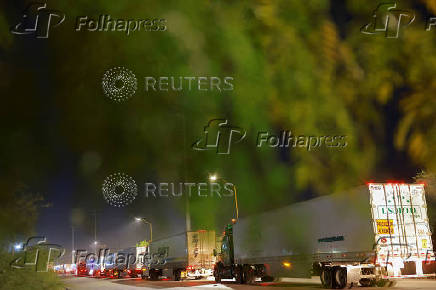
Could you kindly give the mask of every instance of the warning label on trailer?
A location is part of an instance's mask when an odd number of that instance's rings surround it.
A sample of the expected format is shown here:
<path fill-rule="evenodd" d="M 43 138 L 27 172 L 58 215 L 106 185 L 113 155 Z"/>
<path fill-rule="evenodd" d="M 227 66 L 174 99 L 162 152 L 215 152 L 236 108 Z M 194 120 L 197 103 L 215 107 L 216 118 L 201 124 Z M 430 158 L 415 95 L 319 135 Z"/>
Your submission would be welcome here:
<path fill-rule="evenodd" d="M 377 228 L 377 234 L 394 234 L 393 220 L 382 219 L 378 219 L 376 220 Z"/>

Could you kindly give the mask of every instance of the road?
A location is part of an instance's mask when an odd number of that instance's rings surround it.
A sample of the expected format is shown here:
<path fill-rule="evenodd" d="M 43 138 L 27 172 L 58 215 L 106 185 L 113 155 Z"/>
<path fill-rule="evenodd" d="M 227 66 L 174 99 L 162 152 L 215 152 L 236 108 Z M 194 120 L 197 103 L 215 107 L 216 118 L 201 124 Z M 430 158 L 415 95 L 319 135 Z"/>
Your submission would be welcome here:
<path fill-rule="evenodd" d="M 247 289 L 268 290 L 286 289 L 291 290 L 318 290 L 323 289 L 319 282 L 319 278 L 307 279 L 284 279 L 284 281 L 276 283 L 259 283 L 255 285 L 239 285 L 232 281 L 223 281 L 220 285 L 212 281 L 203 280 L 175 282 L 177 281 L 153 281 L 143 280 L 139 278 L 117 279 L 81 277 L 68 277 L 65 281 L 69 290 L 79 290 L 84 289 L 101 290 L 105 289 L 112 290 L 130 290 L 153 289 L 196 289 L 200 290 L 217 289 L 234 289 L 243 290 Z M 400 280 L 391 290 L 425 290 L 436 289 L 436 280 L 411 280 Z M 374 289 L 374 288 L 355 287 L 359 290 Z"/>

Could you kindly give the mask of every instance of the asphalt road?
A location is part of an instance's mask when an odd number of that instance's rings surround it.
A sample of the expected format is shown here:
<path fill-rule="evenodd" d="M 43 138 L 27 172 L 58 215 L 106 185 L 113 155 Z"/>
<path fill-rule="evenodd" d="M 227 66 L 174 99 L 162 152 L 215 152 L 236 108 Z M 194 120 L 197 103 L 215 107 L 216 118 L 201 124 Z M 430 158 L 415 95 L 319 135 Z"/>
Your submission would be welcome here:
<path fill-rule="evenodd" d="M 198 280 L 192 281 L 153 281 L 143 280 L 139 278 L 117 279 L 82 277 L 70 277 L 65 279 L 68 289 L 75 290 L 87 289 L 98 290 L 102 289 L 115 290 L 129 290 L 152 289 L 201 289 L 205 290 L 210 289 L 236 289 L 243 290 L 247 289 L 268 290 L 286 289 L 291 290 L 318 290 L 323 289 L 319 282 L 319 278 L 307 279 L 284 279 L 285 281 L 274 283 L 262 283 L 260 282 L 255 285 L 239 285 L 232 281 L 224 281 L 220 284 L 217 284 L 213 281 Z M 405 290 L 420 289 L 425 290 L 436 289 L 436 280 L 411 280 L 399 280 L 391 290 Z M 374 288 L 355 287 L 359 290 L 374 289 Z"/>

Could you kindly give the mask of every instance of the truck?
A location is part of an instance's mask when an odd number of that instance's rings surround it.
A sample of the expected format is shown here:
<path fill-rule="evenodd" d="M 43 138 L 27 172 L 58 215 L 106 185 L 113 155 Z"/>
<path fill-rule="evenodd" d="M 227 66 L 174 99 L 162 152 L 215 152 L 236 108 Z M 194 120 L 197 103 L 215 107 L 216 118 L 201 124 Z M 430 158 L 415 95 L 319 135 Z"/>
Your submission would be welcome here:
<path fill-rule="evenodd" d="M 324 288 L 342 288 L 356 286 L 388 285 L 401 278 L 435 276 L 436 266 L 428 217 L 424 184 L 386 183 L 368 183 L 367 186 L 361 186 L 345 192 L 320 197 L 241 219 L 232 224 L 226 226 L 214 271 L 215 280 L 219 282 L 223 279 L 235 279 L 239 283 L 254 284 L 256 280 L 271 281 L 280 277 L 307 277 L 319 275 Z"/>
<path fill-rule="evenodd" d="M 164 238 L 152 241 L 149 245 L 149 250 L 145 257 L 145 268 L 142 272 L 142 277 L 152 280 L 158 280 L 161 276 L 178 281 L 182 279 L 198 279 L 204 277 L 212 276 L 213 272 L 213 268 L 216 261 L 214 254 L 216 239 L 215 231 L 211 230 L 201 230 L 197 231 L 187 231 Z"/>

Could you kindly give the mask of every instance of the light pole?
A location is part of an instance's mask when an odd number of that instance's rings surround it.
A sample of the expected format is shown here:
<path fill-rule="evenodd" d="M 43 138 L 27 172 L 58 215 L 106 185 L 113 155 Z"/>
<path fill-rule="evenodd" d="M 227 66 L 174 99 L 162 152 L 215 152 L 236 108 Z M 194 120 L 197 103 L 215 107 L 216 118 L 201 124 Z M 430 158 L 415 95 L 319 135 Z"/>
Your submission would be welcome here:
<path fill-rule="evenodd" d="M 72 253 L 71 258 L 72 256 L 72 262 L 70 263 L 75 264 L 75 252 L 74 237 L 74 226 L 72 226 Z"/>
<path fill-rule="evenodd" d="M 145 219 L 146 218 L 140 217 L 136 217 L 135 220 L 139 222 L 140 221 L 141 221 L 149 225 L 150 235 L 150 240 L 147 242 L 151 243 L 152 241 L 152 224 Z"/>
<path fill-rule="evenodd" d="M 212 182 L 214 182 L 218 180 L 222 180 L 224 183 L 228 183 L 232 185 L 234 193 L 235 208 L 236 214 L 236 218 L 232 218 L 232 223 L 236 223 L 239 217 L 238 207 L 237 194 L 236 186 L 232 183 L 227 182 L 224 178 L 217 178 L 219 177 L 215 174 L 209 176 L 209 180 Z"/>

